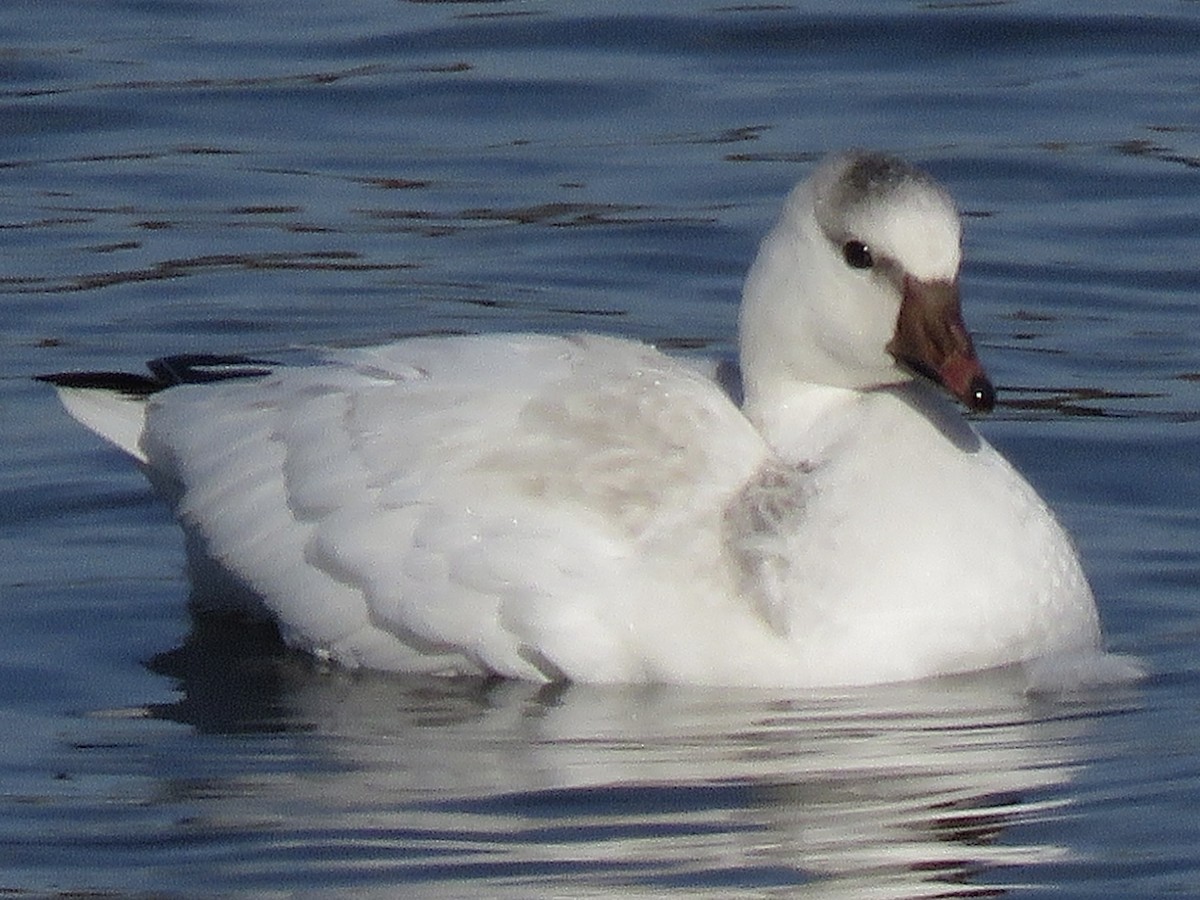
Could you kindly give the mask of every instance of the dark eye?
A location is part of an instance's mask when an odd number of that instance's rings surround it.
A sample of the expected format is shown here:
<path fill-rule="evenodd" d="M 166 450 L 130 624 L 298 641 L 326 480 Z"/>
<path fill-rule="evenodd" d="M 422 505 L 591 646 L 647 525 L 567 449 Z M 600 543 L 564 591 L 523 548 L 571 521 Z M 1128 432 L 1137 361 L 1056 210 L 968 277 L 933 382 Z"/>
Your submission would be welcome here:
<path fill-rule="evenodd" d="M 842 248 L 844 261 L 852 268 L 863 270 L 871 268 L 873 264 L 873 258 L 869 249 L 862 241 L 850 240 L 845 243 Z"/>

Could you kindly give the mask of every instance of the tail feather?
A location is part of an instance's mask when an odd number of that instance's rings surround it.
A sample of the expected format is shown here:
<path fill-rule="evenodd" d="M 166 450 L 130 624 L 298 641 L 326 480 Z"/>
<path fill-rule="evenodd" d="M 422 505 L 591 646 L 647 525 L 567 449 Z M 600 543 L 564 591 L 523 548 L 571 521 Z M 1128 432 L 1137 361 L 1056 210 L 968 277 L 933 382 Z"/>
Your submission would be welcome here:
<path fill-rule="evenodd" d="M 60 401 L 71 416 L 101 437 L 142 463 L 147 461 L 139 444 L 145 421 L 146 401 L 158 388 L 151 388 L 152 379 L 121 373 L 64 373 L 52 375 L 37 376 L 38 380 L 48 382 L 56 387 Z"/>
<path fill-rule="evenodd" d="M 141 445 L 148 399 L 155 393 L 176 385 L 211 382 L 235 378 L 259 377 L 268 374 L 273 363 L 241 356 L 207 355 L 181 355 L 152 360 L 148 365 L 150 376 L 119 372 L 68 372 L 35 376 L 36 380 L 53 384 L 66 411 L 80 423 L 143 464 L 147 461 Z"/>

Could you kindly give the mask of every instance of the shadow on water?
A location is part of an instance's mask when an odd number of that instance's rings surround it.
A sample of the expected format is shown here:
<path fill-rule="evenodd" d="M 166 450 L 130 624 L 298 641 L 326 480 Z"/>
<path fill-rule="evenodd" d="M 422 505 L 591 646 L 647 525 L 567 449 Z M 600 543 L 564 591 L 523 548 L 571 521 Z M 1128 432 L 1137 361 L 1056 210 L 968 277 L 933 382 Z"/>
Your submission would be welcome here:
<path fill-rule="evenodd" d="M 343 691 L 375 699 L 380 691 L 402 704 L 387 714 L 413 714 L 412 725 L 442 722 L 441 710 L 452 719 L 467 717 L 471 708 L 486 709 L 488 694 L 506 681 L 486 678 L 391 677 L 372 673 L 362 674 L 327 667 L 308 656 L 286 648 L 274 623 L 231 614 L 193 615 L 193 628 L 181 646 L 154 656 L 145 664 L 152 672 L 176 680 L 181 694 L 179 701 L 149 706 L 151 716 L 184 724 L 202 734 L 233 736 L 268 733 L 307 733 L 321 730 L 317 698 L 341 697 Z M 564 687 L 546 684 L 541 690 L 548 696 L 556 695 Z M 454 715 L 448 711 L 451 705 L 462 705 L 463 711 Z"/>
<path fill-rule="evenodd" d="M 1004 672 L 879 688 L 797 693 L 642 686 L 539 685 L 499 680 L 389 677 L 324 669 L 285 650 L 270 628 L 213 618 L 199 622 L 184 646 L 151 660 L 150 668 L 179 682 L 180 700 L 151 708 L 150 714 L 219 738 L 228 754 L 263 753 L 263 741 L 285 741 L 304 763 L 261 781 L 248 797 L 243 776 L 224 789 L 210 781 L 205 820 L 239 832 L 253 821 L 255 844 L 221 878 L 256 877 L 273 886 L 304 885 L 404 888 L 406 896 L 448 896 L 472 883 L 494 896 L 543 896 L 569 889 L 596 895 L 688 891 L 691 896 L 721 896 L 729 890 L 817 890 L 820 896 L 931 897 L 992 896 L 1013 882 L 1037 883 L 1039 866 L 1068 865 L 1076 856 L 1058 829 L 1038 826 L 1071 818 L 1073 776 L 1089 759 L 1089 735 L 1103 719 L 1131 711 L 1140 702 L 1132 688 L 1036 700 L 1023 694 L 1020 680 Z"/>

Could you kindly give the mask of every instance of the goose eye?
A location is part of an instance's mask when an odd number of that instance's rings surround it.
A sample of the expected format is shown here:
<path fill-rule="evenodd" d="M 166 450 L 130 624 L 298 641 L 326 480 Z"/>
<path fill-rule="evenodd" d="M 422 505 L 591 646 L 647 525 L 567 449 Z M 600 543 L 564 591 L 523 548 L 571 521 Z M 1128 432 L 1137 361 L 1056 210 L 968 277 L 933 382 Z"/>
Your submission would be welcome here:
<path fill-rule="evenodd" d="M 863 270 L 871 268 L 873 264 L 873 257 L 868 247 L 862 241 L 850 240 L 843 245 L 842 249 L 844 261 L 852 268 Z"/>

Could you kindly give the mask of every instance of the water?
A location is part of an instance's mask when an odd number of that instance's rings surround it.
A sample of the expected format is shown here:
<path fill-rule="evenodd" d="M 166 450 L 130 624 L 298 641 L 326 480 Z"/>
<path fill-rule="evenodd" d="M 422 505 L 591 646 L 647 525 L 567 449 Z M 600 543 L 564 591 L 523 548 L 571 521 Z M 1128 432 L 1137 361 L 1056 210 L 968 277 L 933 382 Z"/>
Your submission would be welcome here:
<path fill-rule="evenodd" d="M 0 733 L 0 890 L 16 895 L 695 896 L 727 897 L 1200 896 L 1200 736 L 1197 721 L 1200 555 L 1197 320 L 1200 163 L 1200 9 L 1193 2 L 1063 3 L 662 4 L 559 2 L 76 2 L 0 8 Z M 1095 586 L 1112 649 L 1140 655 L 1152 674 L 1142 685 L 1069 697 L 1025 697 L 1001 675 L 851 692 L 784 693 L 431 682 L 325 672 L 283 653 L 263 635 L 191 630 L 180 537 L 135 470 L 68 420 L 30 373 L 80 368 L 127 369 L 165 351 L 254 351 L 446 331 L 593 329 L 719 352 L 732 348 L 738 282 L 783 193 L 824 151 L 847 146 L 884 147 L 926 166 L 949 186 L 966 212 L 965 312 L 1005 403 L 979 426 L 1031 477 L 1074 531 Z"/>

